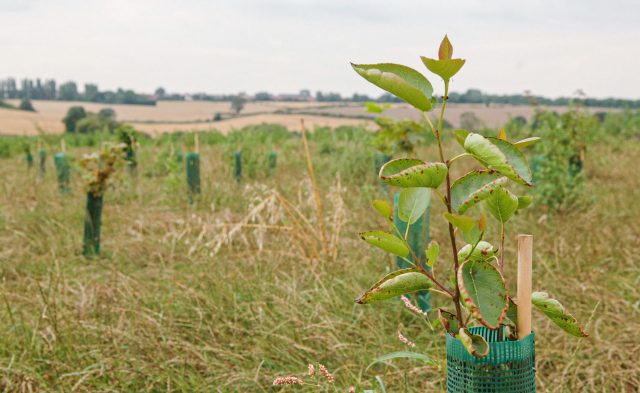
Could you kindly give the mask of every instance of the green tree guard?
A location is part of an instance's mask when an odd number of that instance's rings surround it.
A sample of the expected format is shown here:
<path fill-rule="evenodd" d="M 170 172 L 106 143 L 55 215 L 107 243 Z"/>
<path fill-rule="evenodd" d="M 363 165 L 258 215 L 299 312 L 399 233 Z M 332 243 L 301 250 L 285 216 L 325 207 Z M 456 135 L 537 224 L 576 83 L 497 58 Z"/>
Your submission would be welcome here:
<path fill-rule="evenodd" d="M 536 393 L 535 376 L 535 336 L 533 332 L 521 340 L 513 341 L 500 339 L 498 330 L 492 330 L 483 326 L 469 328 L 471 333 L 481 335 L 489 345 L 488 356 L 480 358 L 469 354 L 460 340 L 447 333 L 446 338 L 447 366 L 447 392 L 452 393 L 466 392 L 471 393 L 489 392 L 502 393 Z"/>
<path fill-rule="evenodd" d="M 60 193 L 64 195 L 69 193 L 69 188 L 70 172 L 68 162 L 66 156 L 64 152 L 57 152 L 54 157 L 54 161 L 56 170 L 59 189 Z"/>
<path fill-rule="evenodd" d="M 374 165 L 376 176 L 380 171 L 381 167 L 386 163 L 392 159 L 392 156 L 380 152 L 376 152 L 374 156 Z"/>
<path fill-rule="evenodd" d="M 236 150 L 234 153 L 234 176 L 237 182 L 240 182 L 242 177 L 242 155 L 240 150 Z"/>
<path fill-rule="evenodd" d="M 201 193 L 200 170 L 200 166 L 199 153 L 191 152 L 186 154 L 186 170 L 188 189 L 189 198 L 189 202 L 192 203 L 195 195 Z"/>
<path fill-rule="evenodd" d="M 88 191 L 87 195 L 86 212 L 84 222 L 83 254 L 88 257 L 94 256 L 100 254 L 100 241 L 101 219 L 103 203 L 103 195 L 97 196 Z"/>
<path fill-rule="evenodd" d="M 407 240 L 410 247 L 423 265 L 429 270 L 431 269 L 425 265 L 426 261 L 425 251 L 430 241 L 430 204 L 422 217 L 412 224 L 409 229 Z M 428 291 L 420 291 L 416 294 L 419 307 L 426 312 L 431 311 L 431 293 Z M 403 235 L 406 231 L 407 227 L 407 223 L 401 220 L 398 215 L 398 206 L 399 192 L 395 194 L 394 203 L 394 224 Z M 413 267 L 400 257 L 396 257 L 396 263 L 399 268 L 408 268 Z"/>
<path fill-rule="evenodd" d="M 30 150 L 27 150 L 26 153 L 26 160 L 28 169 L 30 169 L 32 168 L 34 163 L 34 159 L 32 154 Z"/>
<path fill-rule="evenodd" d="M 131 176 L 135 176 L 137 172 L 137 163 L 135 150 L 130 146 L 127 147 L 126 154 L 127 168 L 129 173 Z"/>
<path fill-rule="evenodd" d="M 40 176 L 44 176 L 46 169 L 46 152 L 44 149 L 40 149 L 38 153 L 39 157 L 39 174 Z"/>
<path fill-rule="evenodd" d="M 184 154 L 182 150 L 180 149 L 179 148 L 176 152 L 175 157 L 177 163 L 182 163 L 184 159 Z"/>
<path fill-rule="evenodd" d="M 277 152 L 275 151 L 271 151 L 268 156 L 268 162 L 269 174 L 272 174 L 274 171 L 277 165 Z"/>

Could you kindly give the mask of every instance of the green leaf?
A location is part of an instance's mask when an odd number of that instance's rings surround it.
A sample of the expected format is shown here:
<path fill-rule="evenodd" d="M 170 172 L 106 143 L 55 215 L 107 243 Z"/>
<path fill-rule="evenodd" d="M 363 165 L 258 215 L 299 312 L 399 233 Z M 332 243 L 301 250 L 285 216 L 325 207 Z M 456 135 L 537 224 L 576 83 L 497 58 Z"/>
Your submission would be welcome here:
<path fill-rule="evenodd" d="M 495 329 L 499 327 L 506 314 L 508 304 L 504 279 L 498 270 L 490 262 L 479 260 L 470 260 L 465 262 L 459 267 L 457 276 L 461 297 L 463 303 L 475 318 L 483 325 L 491 329 Z"/>
<path fill-rule="evenodd" d="M 409 67 L 401 65 L 389 63 L 373 64 L 352 64 L 353 69 L 365 79 L 375 85 L 402 99 L 411 105 L 422 111 L 428 111 L 432 109 L 432 100 L 433 88 L 430 82 L 419 72 Z"/>
<path fill-rule="evenodd" d="M 376 230 L 374 231 L 362 232 L 360 235 L 363 240 L 370 244 L 383 250 L 394 254 L 401 257 L 406 257 L 409 255 L 410 251 L 405 242 L 397 237 L 392 233 L 380 230 Z"/>
<path fill-rule="evenodd" d="M 528 207 L 529 207 L 532 202 L 533 199 L 532 196 L 524 195 L 526 196 L 519 196 L 518 199 L 518 210 L 524 209 Z"/>
<path fill-rule="evenodd" d="M 446 212 L 448 213 L 444 213 L 444 217 L 455 227 L 459 229 L 462 233 L 463 238 L 467 243 L 474 244 L 479 241 L 483 237 L 484 229 L 479 228 L 484 216 L 481 216 L 480 220 L 476 220 L 473 218 L 466 216 L 453 214 Z"/>
<path fill-rule="evenodd" d="M 489 170 L 476 170 L 468 173 L 454 182 L 451 187 L 451 198 L 452 208 L 456 211 L 462 214 L 470 208 L 481 201 L 489 197 L 494 190 L 508 181 L 508 179 L 497 172 Z"/>
<path fill-rule="evenodd" d="M 438 308 L 438 316 L 440 321 L 444 327 L 446 331 L 450 333 L 455 336 L 456 336 L 459 329 L 458 326 L 458 322 L 456 317 L 454 314 L 440 308 Z"/>
<path fill-rule="evenodd" d="M 535 307 L 549 318 L 558 326 L 565 331 L 570 334 L 577 337 L 587 337 L 588 333 L 584 330 L 573 316 L 567 312 L 560 302 L 552 298 L 546 292 L 534 292 L 532 295 L 532 302 Z"/>
<path fill-rule="evenodd" d="M 464 144 L 467 137 L 470 133 L 469 131 L 462 129 L 457 129 L 452 131 L 456 140 L 463 148 Z"/>
<path fill-rule="evenodd" d="M 444 213 L 445 218 L 455 227 L 463 232 L 467 232 L 471 231 L 476 224 L 476 222 L 473 218 L 465 216 L 448 213 Z"/>
<path fill-rule="evenodd" d="M 513 215 L 518 208 L 519 203 L 518 198 L 506 189 L 502 187 L 494 189 L 491 196 L 486 199 L 486 204 L 489 211 L 496 219 L 502 223 L 506 223 Z"/>
<path fill-rule="evenodd" d="M 452 59 L 453 51 L 453 47 L 447 35 L 445 35 L 445 36 L 442 40 L 440 45 L 438 55 L 440 60 Z"/>
<path fill-rule="evenodd" d="M 488 355 L 489 351 L 489 346 L 485 339 L 481 335 L 473 334 L 468 330 L 460 327 L 459 331 L 458 338 L 462 343 L 466 350 L 472 355 L 476 357 L 484 357 Z"/>
<path fill-rule="evenodd" d="M 457 73 L 462 68 L 466 61 L 462 59 L 444 59 L 438 60 L 425 57 L 421 57 L 422 62 L 426 66 L 428 70 L 435 74 L 439 76 L 444 80 L 447 81 Z"/>
<path fill-rule="evenodd" d="M 458 252 L 458 260 L 462 262 L 468 259 L 471 260 L 489 260 L 496 255 L 497 250 L 494 249 L 493 245 L 485 241 L 479 241 L 474 249 L 472 244 L 467 244 L 461 248 Z"/>
<path fill-rule="evenodd" d="M 390 185 L 406 188 L 411 187 L 419 187 L 436 188 L 443 182 L 446 177 L 447 171 L 446 165 L 442 163 L 427 163 L 417 159 L 405 158 L 391 160 L 382 166 L 380 172 L 380 178 L 386 183 Z"/>
<path fill-rule="evenodd" d="M 413 359 L 418 360 L 425 364 L 431 365 L 435 365 L 438 363 L 426 355 L 414 352 L 406 351 L 397 351 L 380 356 L 375 359 L 366 367 L 365 372 L 371 367 L 376 364 L 381 363 L 385 363 L 390 360 L 402 358 L 409 359 Z"/>
<path fill-rule="evenodd" d="M 495 138 L 486 138 L 479 134 L 471 133 L 467 137 L 464 144 L 465 150 L 476 158 L 481 164 L 489 169 L 492 169 L 521 184 L 532 186 L 532 174 L 524 155 L 513 145 L 508 142 Z"/>
<path fill-rule="evenodd" d="M 428 246 L 426 251 L 425 252 L 427 260 L 426 265 L 432 268 L 439 254 L 439 244 L 435 241 L 431 241 Z"/>
<path fill-rule="evenodd" d="M 419 270 L 415 268 L 409 268 L 393 272 L 385 276 L 357 298 L 355 302 L 359 304 L 366 304 L 392 298 L 421 290 L 429 290 L 432 286 L 431 280 Z"/>
<path fill-rule="evenodd" d="M 526 147 L 534 144 L 541 140 L 541 138 L 539 137 L 529 137 L 516 142 L 513 145 L 519 149 L 522 149 Z"/>
<path fill-rule="evenodd" d="M 431 192 L 430 188 L 415 187 L 403 189 L 399 194 L 398 201 L 398 216 L 402 221 L 406 222 L 410 225 L 416 222 L 420 218 L 431 203 Z"/>
<path fill-rule="evenodd" d="M 372 204 L 374 208 L 381 216 L 390 220 L 394 219 L 393 218 L 393 209 L 390 204 L 386 201 L 382 200 L 373 200 Z"/>

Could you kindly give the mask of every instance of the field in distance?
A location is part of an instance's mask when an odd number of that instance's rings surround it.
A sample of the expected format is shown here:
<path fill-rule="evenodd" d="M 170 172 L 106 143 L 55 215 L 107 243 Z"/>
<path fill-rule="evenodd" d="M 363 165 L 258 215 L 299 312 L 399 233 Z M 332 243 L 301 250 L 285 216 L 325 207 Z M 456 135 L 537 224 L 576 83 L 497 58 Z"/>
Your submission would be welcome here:
<path fill-rule="evenodd" d="M 308 127 L 324 126 L 335 127 L 343 125 L 357 125 L 364 124 L 373 128 L 373 115 L 366 112 L 362 104 L 356 103 L 286 102 L 249 102 L 239 115 L 235 115 L 229 102 L 190 101 L 159 101 L 156 106 L 100 104 L 100 103 L 32 100 L 36 112 L 0 108 L 0 135 L 36 135 L 40 131 L 50 133 L 61 133 L 65 130 L 62 120 L 70 106 L 83 106 L 87 111 L 96 112 L 104 108 L 111 108 L 116 112 L 118 120 L 132 124 L 137 129 L 152 135 L 168 132 L 179 131 L 208 130 L 216 129 L 223 132 L 241 128 L 248 125 L 266 123 L 278 123 L 295 130 L 300 128 L 300 118 L 304 118 Z M 450 104 L 447 109 L 448 115 L 446 120 L 455 127 L 459 127 L 461 114 L 472 112 L 482 125 L 493 128 L 503 125 L 510 117 L 522 116 L 529 120 L 535 109 L 529 106 L 469 104 Z M 406 104 L 395 104 L 392 109 L 386 110 L 385 115 L 395 118 L 407 118 L 420 121 L 419 112 Z M 550 109 L 560 112 L 566 111 L 567 107 L 554 107 Z M 220 114 L 223 120 L 213 121 L 215 114 Z M 14 106 L 20 103 L 16 100 L 8 100 Z M 591 111 L 604 110 L 596 108 Z"/>

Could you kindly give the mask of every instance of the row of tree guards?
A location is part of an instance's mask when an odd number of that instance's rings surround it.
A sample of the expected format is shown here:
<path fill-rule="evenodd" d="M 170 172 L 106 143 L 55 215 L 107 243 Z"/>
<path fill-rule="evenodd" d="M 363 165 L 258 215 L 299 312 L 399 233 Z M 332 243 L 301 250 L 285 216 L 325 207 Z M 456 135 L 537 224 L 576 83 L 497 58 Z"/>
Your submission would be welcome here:
<path fill-rule="evenodd" d="M 89 182 L 89 190 L 87 194 L 83 238 L 83 255 L 90 257 L 100 254 L 100 239 L 104 193 L 107 180 L 115 171 L 118 161 L 124 159 L 129 173 L 133 178 L 137 173 L 137 165 L 134 135 L 125 134 L 120 137 L 121 143 L 109 149 L 101 151 L 99 155 L 91 156 L 82 160 L 81 164 L 86 167 L 90 166 L 85 161 L 94 161 L 94 167 L 86 169 L 96 178 Z M 196 195 L 201 193 L 200 158 L 200 149 L 197 133 L 194 137 L 194 151 L 185 154 L 185 162 L 189 204 L 193 204 Z M 65 142 L 61 139 L 60 150 L 54 156 L 54 162 L 57 178 L 58 188 L 61 195 L 68 195 L 70 191 L 70 164 L 66 152 Z M 233 175 L 237 182 L 242 181 L 242 154 L 239 149 L 234 152 L 234 162 Z M 45 174 L 47 154 L 45 149 L 38 144 L 38 177 L 43 178 Z M 277 155 L 276 151 L 270 151 L 268 158 L 268 168 L 271 175 L 275 169 L 277 164 Z M 34 159 L 31 150 L 27 148 L 25 153 L 27 166 L 29 170 L 34 167 Z M 177 155 L 178 162 L 182 162 L 182 155 Z"/>

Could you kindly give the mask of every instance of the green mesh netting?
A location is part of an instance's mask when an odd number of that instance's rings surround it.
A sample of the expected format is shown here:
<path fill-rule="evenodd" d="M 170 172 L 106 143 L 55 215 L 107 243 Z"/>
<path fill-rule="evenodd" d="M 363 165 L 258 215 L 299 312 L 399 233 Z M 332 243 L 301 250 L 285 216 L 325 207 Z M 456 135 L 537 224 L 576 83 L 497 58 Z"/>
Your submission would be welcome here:
<path fill-rule="evenodd" d="M 430 241 L 430 204 L 422 217 L 410 226 L 408 236 L 408 242 L 410 247 L 423 265 L 426 263 L 426 258 L 425 251 Z M 431 309 L 431 291 L 419 291 L 417 294 L 417 302 L 421 309 L 426 312 Z M 401 220 L 398 215 L 398 205 L 399 193 L 396 192 L 394 202 L 394 223 L 400 232 L 404 234 L 407 227 L 407 223 Z M 399 268 L 408 268 L 412 266 L 400 257 L 396 257 L 396 263 Z"/>
<path fill-rule="evenodd" d="M 84 223 L 83 251 L 83 255 L 88 256 L 96 255 L 100 253 L 100 238 L 101 220 L 103 201 L 103 196 L 96 196 L 90 192 L 87 195 L 86 209 Z"/>
<path fill-rule="evenodd" d="M 190 200 L 192 195 L 201 193 L 200 171 L 199 153 L 191 152 L 186 154 L 186 170 L 188 189 Z"/>
<path fill-rule="evenodd" d="M 60 152 L 55 154 L 54 158 L 54 162 L 56 170 L 59 189 L 61 194 L 67 194 L 69 191 L 69 186 L 70 172 L 68 163 L 64 152 Z"/>
<path fill-rule="evenodd" d="M 234 176 L 238 182 L 241 180 L 242 174 L 242 160 L 241 151 L 235 151 L 234 154 Z"/>
<path fill-rule="evenodd" d="M 458 339 L 446 334 L 447 366 L 447 393 L 530 393 L 536 391 L 535 380 L 535 336 L 533 332 L 524 339 L 517 341 L 498 341 L 498 330 L 491 330 L 485 327 L 471 327 L 470 332 L 484 336 L 490 347 L 489 354 L 483 358 L 478 358 L 469 354 Z"/>

